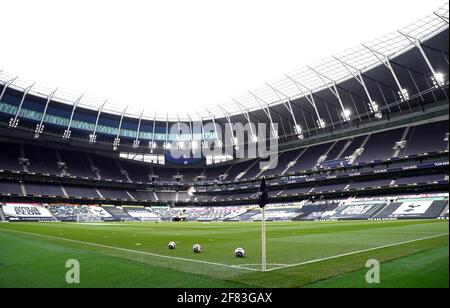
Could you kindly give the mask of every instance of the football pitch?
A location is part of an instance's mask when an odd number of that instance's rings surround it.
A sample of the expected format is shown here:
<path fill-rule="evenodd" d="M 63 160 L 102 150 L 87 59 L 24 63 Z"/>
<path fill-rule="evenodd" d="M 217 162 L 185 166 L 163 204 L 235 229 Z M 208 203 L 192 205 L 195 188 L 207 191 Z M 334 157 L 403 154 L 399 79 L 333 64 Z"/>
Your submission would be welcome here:
<path fill-rule="evenodd" d="M 0 287 L 163 287 L 184 288 L 197 287 L 220 288 L 286 287 L 449 287 L 449 221 L 429 220 L 400 221 L 293 222 L 275 222 L 267 224 L 268 272 L 261 272 L 261 228 L 258 222 L 240 223 L 0 223 Z M 375 259 L 381 263 L 379 284 L 368 284 L 365 278 L 368 270 L 365 266 L 368 259 Z M 80 284 L 70 284 L 66 283 L 66 262 L 71 259 L 78 260 L 80 267 Z M 245 249 L 245 258 L 236 258 L 234 251 L 238 246 Z M 194 254 L 191 247 L 197 243 L 202 244 L 203 253 Z M 177 248 L 169 251 L 167 243 L 175 240 Z"/>

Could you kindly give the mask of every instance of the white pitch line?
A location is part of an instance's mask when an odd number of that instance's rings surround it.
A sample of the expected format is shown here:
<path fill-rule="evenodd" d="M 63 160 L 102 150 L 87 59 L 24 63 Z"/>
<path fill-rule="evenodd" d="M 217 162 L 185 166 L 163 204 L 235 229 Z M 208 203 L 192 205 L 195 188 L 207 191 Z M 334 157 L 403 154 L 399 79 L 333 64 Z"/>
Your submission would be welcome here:
<path fill-rule="evenodd" d="M 300 266 L 324 261 L 338 258 L 351 255 L 367 252 L 385 248 L 387 248 L 401 245 L 425 240 L 440 237 L 447 236 L 450 234 L 448 233 L 444 234 L 432 236 L 431 236 L 423 238 L 406 241 L 397 243 L 390 244 L 376 247 L 357 251 L 346 253 L 338 255 L 322 258 L 314 260 L 302 262 L 303 263 L 292 264 L 281 267 L 277 267 L 272 269 L 267 270 L 268 272 L 282 269 Z"/>
<path fill-rule="evenodd" d="M 259 272 L 260 270 L 244 267 L 240 267 L 238 268 L 233 265 L 229 265 L 225 264 L 206 261 L 200 260 L 195 260 L 186 258 L 169 256 L 140 251 L 123 248 L 105 245 L 87 242 L 70 239 L 46 235 L 35 233 L 13 230 L 7 229 L 0 229 L 0 230 L 12 232 L 22 234 L 42 237 L 59 240 L 71 242 L 80 244 L 93 246 L 115 250 L 118 250 L 133 253 L 146 255 L 156 257 L 182 261 L 212 265 L 231 268 Z"/>
<path fill-rule="evenodd" d="M 34 233 L 14 230 L 6 229 L 0 229 L 0 230 L 35 236 L 38 236 L 53 239 L 77 243 L 87 245 L 128 252 L 147 255 L 155 257 L 198 263 L 213 265 L 237 269 L 240 269 L 257 272 L 262 271 L 258 269 L 254 269 L 237 265 L 230 265 L 206 261 L 189 259 L 185 258 L 162 255 L 146 252 L 122 248 L 87 242 L 69 239 Z M 267 272 L 310 264 L 338 258 L 351 255 L 397 246 L 409 243 L 416 242 L 439 237 L 448 236 L 449 233 L 432 236 L 406 241 L 385 245 L 367 249 L 351 252 L 333 256 L 307 261 L 300 263 L 287 265 L 266 270 Z M 271 265 L 277 265 L 276 263 Z"/>
<path fill-rule="evenodd" d="M 260 267 L 261 265 L 261 263 L 256 263 L 258 264 L 254 263 L 256 264 L 245 264 L 237 265 L 233 265 L 233 267 L 240 268 L 250 266 L 256 266 Z M 273 263 L 267 263 L 268 266 L 285 266 L 289 264 Z"/>

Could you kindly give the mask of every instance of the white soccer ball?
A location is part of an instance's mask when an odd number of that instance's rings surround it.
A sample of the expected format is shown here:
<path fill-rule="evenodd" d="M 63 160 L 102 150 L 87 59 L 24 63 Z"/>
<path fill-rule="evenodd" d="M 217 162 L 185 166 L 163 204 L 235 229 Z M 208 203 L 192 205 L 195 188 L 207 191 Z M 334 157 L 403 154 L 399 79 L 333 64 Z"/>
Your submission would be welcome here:
<path fill-rule="evenodd" d="M 175 249 L 176 247 L 176 243 L 173 241 L 172 241 L 168 243 L 168 248 L 171 249 Z"/>
<path fill-rule="evenodd" d="M 244 256 L 245 254 L 245 250 L 242 248 L 238 248 L 236 249 L 235 250 L 235 256 L 239 258 L 245 257 Z"/>
<path fill-rule="evenodd" d="M 200 253 L 202 250 L 202 248 L 200 244 L 195 244 L 193 247 L 193 252 L 196 253 Z"/>

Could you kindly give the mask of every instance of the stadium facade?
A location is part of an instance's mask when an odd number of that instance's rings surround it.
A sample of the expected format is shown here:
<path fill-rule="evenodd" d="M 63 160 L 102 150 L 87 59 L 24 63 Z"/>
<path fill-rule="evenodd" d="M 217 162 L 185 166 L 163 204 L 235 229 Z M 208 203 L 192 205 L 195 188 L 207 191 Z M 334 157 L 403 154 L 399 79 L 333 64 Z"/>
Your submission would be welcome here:
<path fill-rule="evenodd" d="M 126 106 L 114 106 L 104 101 L 27 81 L 0 70 L 0 185 L 0 220 L 146 220 L 242 221 L 260 219 L 255 197 L 261 177 L 266 177 L 272 206 L 268 210 L 269 220 L 448 218 L 448 208 L 449 32 L 449 13 L 447 5 L 423 19 L 387 36 L 363 44 L 288 74 L 225 104 L 194 114 L 183 115 L 136 112 Z M 261 149 L 275 141 L 278 148 L 267 150 L 266 156 L 242 157 L 256 142 Z M 175 149 L 184 153 L 178 157 L 172 154 Z"/>

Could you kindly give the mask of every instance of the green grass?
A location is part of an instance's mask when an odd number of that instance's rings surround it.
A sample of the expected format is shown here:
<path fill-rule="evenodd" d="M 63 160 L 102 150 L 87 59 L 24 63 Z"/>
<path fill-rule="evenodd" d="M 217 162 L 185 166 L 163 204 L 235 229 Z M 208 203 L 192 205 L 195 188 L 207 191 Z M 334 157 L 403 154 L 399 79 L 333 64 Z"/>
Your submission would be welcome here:
<path fill-rule="evenodd" d="M 193 287 L 242 287 L 241 284 L 223 281 L 207 277 L 148 265 L 144 266 L 138 262 L 100 254 L 81 249 L 68 247 L 43 241 L 36 241 L 32 239 L 10 234 L 0 234 L 0 241 L 6 249 L 0 253 L 3 264 L 0 265 L 0 287 L 69 287 L 73 286 L 88 287 L 130 287 L 134 286 L 145 287 L 183 287 L 188 283 Z M 70 285 L 65 282 L 66 269 L 65 264 L 68 259 L 77 259 L 80 263 L 81 272 L 79 285 Z"/>
<path fill-rule="evenodd" d="M 381 278 L 380 284 L 367 284 L 364 279 L 367 270 L 361 270 L 308 285 L 308 287 L 319 288 L 338 288 L 347 286 L 351 287 L 366 288 L 372 287 L 377 288 L 399 288 L 403 287 L 416 288 L 424 286 L 436 288 L 443 287 L 448 287 L 448 275 L 442 275 L 449 272 L 449 246 L 444 246 L 433 249 L 390 261 L 383 264 L 380 272 Z"/>
<path fill-rule="evenodd" d="M 260 273 L 260 225 L 256 223 L 124 223 L 87 224 L 63 223 L 0 223 L 0 287 L 212 287 L 217 288 L 240 287 L 448 287 L 448 221 L 411 221 L 296 222 L 267 224 L 269 272 Z M 381 285 L 368 285 L 365 281 L 365 264 L 368 259 L 378 259 L 381 263 Z M 81 272 L 81 282 L 78 286 L 65 284 L 65 262 L 69 259 L 80 260 Z M 234 257 L 233 250 L 238 247 L 246 248 L 246 257 L 241 259 Z M 194 254 L 191 249 L 194 243 L 202 244 L 204 251 L 200 254 Z M 167 243 L 172 240 L 177 241 L 177 250 L 167 250 Z"/>

